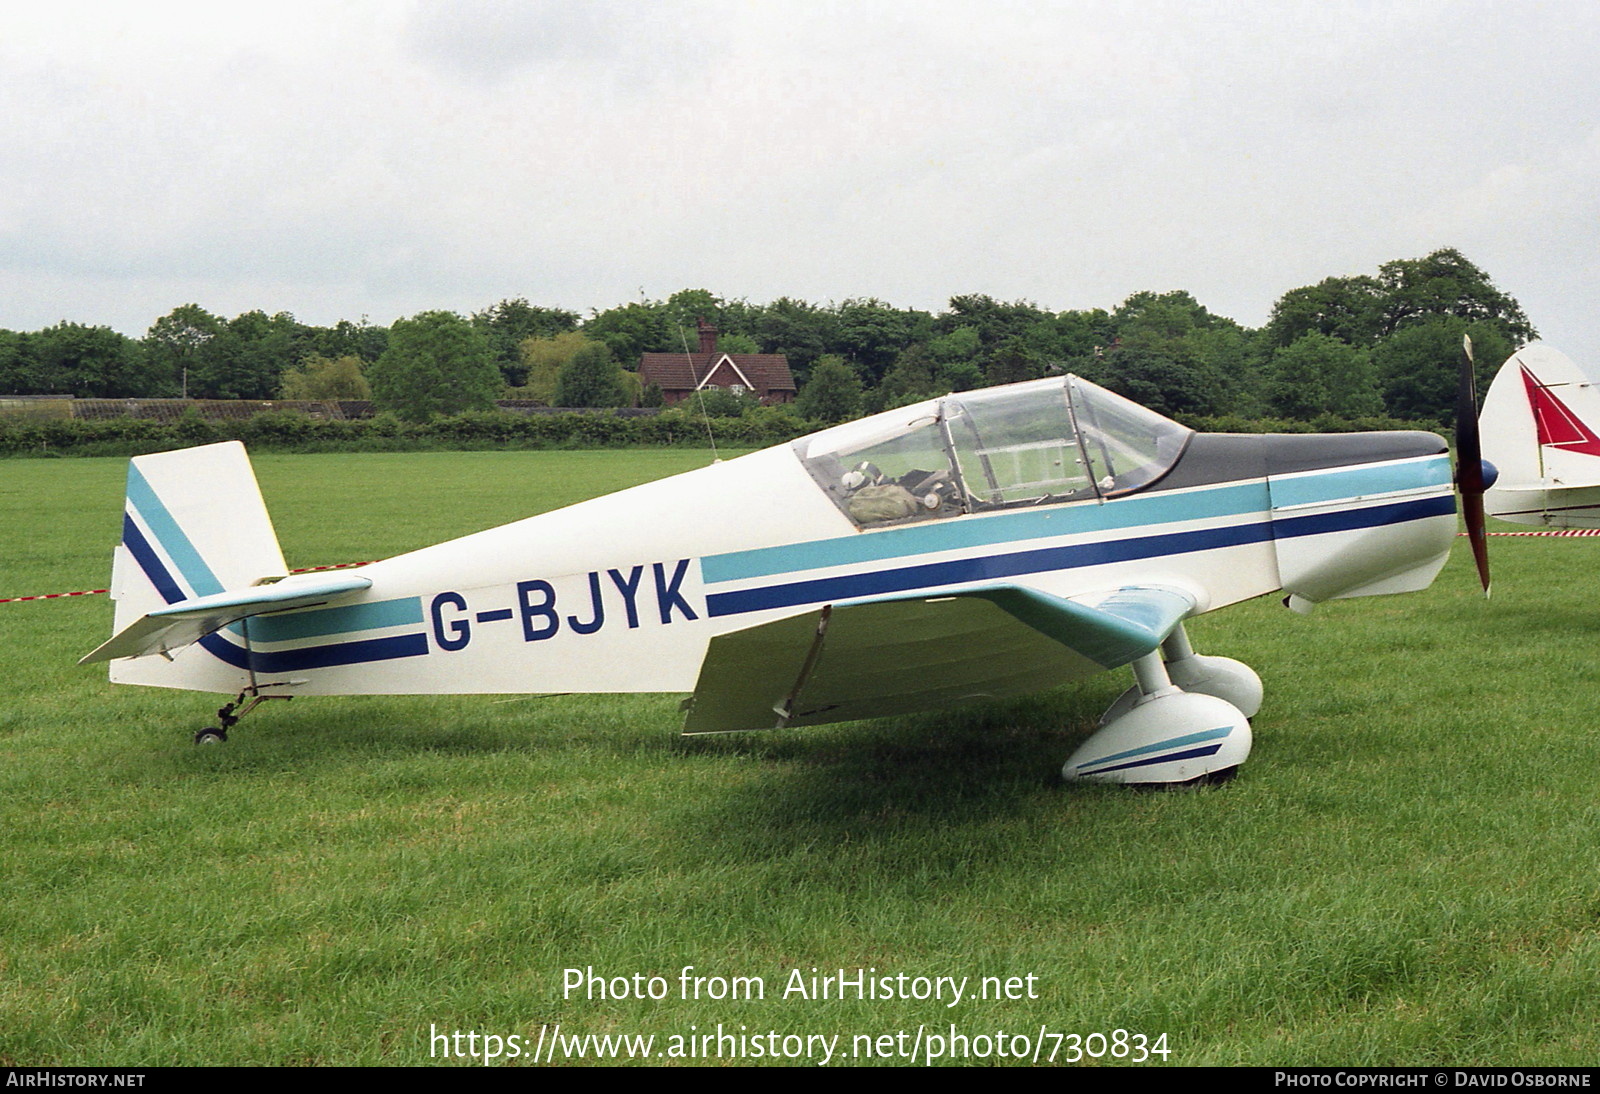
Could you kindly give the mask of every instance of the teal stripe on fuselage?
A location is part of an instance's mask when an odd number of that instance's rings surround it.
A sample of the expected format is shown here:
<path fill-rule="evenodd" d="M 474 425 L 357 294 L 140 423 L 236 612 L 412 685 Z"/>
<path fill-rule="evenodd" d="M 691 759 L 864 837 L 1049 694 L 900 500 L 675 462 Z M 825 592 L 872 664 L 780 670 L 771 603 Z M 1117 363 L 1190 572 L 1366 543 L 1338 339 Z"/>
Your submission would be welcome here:
<path fill-rule="evenodd" d="M 701 572 L 706 583 L 770 576 L 805 570 L 901 558 L 963 548 L 994 545 L 1072 534 L 1119 530 L 1130 527 L 1268 511 L 1269 503 L 1266 482 L 1262 480 L 1183 494 L 1151 494 L 1102 503 L 1090 501 L 1045 508 L 1030 508 L 968 515 L 837 538 L 704 557 Z"/>
<path fill-rule="evenodd" d="M 156 493 L 134 465 L 130 462 L 127 487 L 127 498 L 184 580 L 188 582 L 195 596 L 204 596 L 224 592 L 224 588 Z"/>
<path fill-rule="evenodd" d="M 1381 494 L 1407 489 L 1451 486 L 1453 479 L 1449 458 L 1439 456 L 1425 460 L 1393 465 L 1361 465 L 1289 478 L 1271 479 L 1271 496 L 1275 508 L 1321 503 L 1362 495 Z"/>
<path fill-rule="evenodd" d="M 249 639 L 253 643 L 274 643 L 422 623 L 423 613 L 419 596 L 361 604 L 305 610 L 279 615 L 258 615 L 248 620 Z M 233 623 L 227 629 L 239 634 L 243 633 L 240 623 Z"/>
<path fill-rule="evenodd" d="M 1273 506 L 1338 499 L 1450 483 L 1450 464 L 1443 456 L 1388 465 L 1361 465 L 1334 469 L 1292 480 L 1273 480 L 1270 497 L 1266 479 L 1179 492 L 1153 492 L 1101 503 L 1092 501 L 970 515 L 823 540 L 708 556 L 702 559 L 702 578 L 708 584 L 878 561 L 1066 535 L 1114 531 L 1178 522 L 1260 514 L 1265 516 Z M 1296 501 L 1277 500 L 1284 486 Z"/>

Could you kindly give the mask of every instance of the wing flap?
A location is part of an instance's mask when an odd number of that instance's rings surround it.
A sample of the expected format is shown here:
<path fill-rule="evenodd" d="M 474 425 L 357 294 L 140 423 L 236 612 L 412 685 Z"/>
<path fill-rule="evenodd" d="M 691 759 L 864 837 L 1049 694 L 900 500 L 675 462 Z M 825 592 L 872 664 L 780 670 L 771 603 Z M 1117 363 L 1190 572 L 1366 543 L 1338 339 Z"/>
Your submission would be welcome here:
<path fill-rule="evenodd" d="M 186 599 L 146 613 L 80 660 L 79 664 L 164 653 L 186 646 L 213 632 L 251 616 L 327 604 L 372 587 L 371 579 L 355 574 L 321 575 L 307 579 L 286 579 L 280 582 Z"/>
<path fill-rule="evenodd" d="M 685 733 L 706 733 L 847 721 L 936 708 L 967 700 L 1025 694 L 1124 665 L 1154 650 L 1198 602 L 1189 592 L 1169 586 L 1134 586 L 1068 599 L 1017 585 L 996 584 L 938 596 L 900 596 L 843 602 L 717 637 L 710 644 L 689 708 Z"/>

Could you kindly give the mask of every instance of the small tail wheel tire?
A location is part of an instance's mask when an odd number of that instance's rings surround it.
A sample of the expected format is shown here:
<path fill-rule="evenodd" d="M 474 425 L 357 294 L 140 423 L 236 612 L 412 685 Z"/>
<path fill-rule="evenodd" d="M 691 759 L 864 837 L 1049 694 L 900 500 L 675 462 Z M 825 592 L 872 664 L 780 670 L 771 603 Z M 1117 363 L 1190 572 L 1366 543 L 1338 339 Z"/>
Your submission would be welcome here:
<path fill-rule="evenodd" d="M 196 733 L 193 740 L 196 745 L 210 745 L 223 743 L 227 742 L 227 735 L 225 730 L 219 727 L 208 727 Z"/>

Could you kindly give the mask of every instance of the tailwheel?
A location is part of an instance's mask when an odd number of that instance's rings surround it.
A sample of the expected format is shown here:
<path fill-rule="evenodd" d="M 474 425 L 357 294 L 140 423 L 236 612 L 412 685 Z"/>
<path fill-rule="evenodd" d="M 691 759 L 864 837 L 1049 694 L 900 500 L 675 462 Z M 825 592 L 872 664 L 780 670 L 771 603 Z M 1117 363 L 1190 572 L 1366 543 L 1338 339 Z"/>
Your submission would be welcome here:
<path fill-rule="evenodd" d="M 293 696 L 281 695 L 262 695 L 259 688 L 288 686 L 293 685 L 291 681 L 254 685 L 246 688 L 233 700 L 217 710 L 219 725 L 205 728 L 195 734 L 194 741 L 196 745 L 223 743 L 227 741 L 227 731 L 236 725 L 246 715 L 262 703 L 272 699 L 289 699 Z"/>

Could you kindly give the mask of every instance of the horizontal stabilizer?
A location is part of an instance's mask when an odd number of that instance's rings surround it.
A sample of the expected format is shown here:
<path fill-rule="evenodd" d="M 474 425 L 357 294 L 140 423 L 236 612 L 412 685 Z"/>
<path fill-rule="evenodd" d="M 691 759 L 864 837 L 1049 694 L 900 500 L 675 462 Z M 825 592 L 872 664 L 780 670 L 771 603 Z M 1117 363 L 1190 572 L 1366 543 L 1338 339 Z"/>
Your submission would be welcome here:
<path fill-rule="evenodd" d="M 186 646 L 213 632 L 251 616 L 325 604 L 371 587 L 371 579 L 354 574 L 285 579 L 279 582 L 181 600 L 145 614 L 118 632 L 115 636 L 81 659 L 80 664 L 163 653 Z"/>
<path fill-rule="evenodd" d="M 938 708 L 966 700 L 1021 695 L 1121 666 L 1153 651 L 1198 603 L 1185 590 L 1164 586 L 1134 586 L 1066 599 L 1019 585 L 999 584 L 935 596 L 915 595 L 848 601 L 713 638 L 703 663 L 684 730 L 691 734 L 837 722 Z"/>

